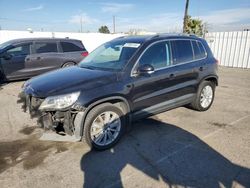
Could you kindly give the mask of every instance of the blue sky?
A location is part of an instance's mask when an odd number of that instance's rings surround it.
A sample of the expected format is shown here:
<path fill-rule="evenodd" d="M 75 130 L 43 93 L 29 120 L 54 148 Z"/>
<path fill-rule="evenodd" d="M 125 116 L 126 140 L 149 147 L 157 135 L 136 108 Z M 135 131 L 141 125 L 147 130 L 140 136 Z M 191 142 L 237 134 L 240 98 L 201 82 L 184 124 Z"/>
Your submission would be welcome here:
<path fill-rule="evenodd" d="M 137 1 L 127 0 L 108 1 L 102 0 L 51 0 L 0 0 L 0 23 L 1 29 L 18 30 L 25 30 L 31 27 L 33 30 L 56 31 L 78 32 L 80 29 L 80 22 L 81 16 L 83 21 L 83 32 L 87 31 L 96 32 L 101 25 L 107 25 L 112 31 L 112 16 L 116 15 L 116 30 L 119 32 L 125 32 L 131 29 L 139 29 L 156 32 L 173 32 L 181 30 L 184 8 L 185 4 L 185 0 L 135 0 Z M 209 31 L 234 30 L 241 30 L 244 28 L 250 28 L 250 0 L 212 0 L 208 1 L 196 0 L 190 0 L 189 13 L 193 17 L 201 19 L 207 23 Z"/>

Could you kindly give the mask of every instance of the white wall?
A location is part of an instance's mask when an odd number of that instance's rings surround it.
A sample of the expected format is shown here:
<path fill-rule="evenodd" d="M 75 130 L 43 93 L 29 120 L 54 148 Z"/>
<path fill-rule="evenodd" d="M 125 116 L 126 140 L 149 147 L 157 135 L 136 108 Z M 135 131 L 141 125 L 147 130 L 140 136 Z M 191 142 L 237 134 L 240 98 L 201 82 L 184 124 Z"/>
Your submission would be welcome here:
<path fill-rule="evenodd" d="M 68 37 L 72 39 L 76 39 L 81 40 L 88 51 L 90 52 L 100 45 L 115 38 L 125 35 L 121 34 L 112 34 L 92 33 L 76 33 L 56 32 L 35 32 L 31 33 L 28 31 L 14 31 L 4 30 L 0 30 L 0 44 L 7 41 L 12 39 L 25 38 L 50 37 L 61 38 L 63 38 Z"/>
<path fill-rule="evenodd" d="M 215 32 L 207 33 L 205 37 L 214 55 L 219 61 L 220 65 L 224 66 L 233 67 L 246 68 L 250 68 L 250 31 L 236 31 L 232 32 Z"/>

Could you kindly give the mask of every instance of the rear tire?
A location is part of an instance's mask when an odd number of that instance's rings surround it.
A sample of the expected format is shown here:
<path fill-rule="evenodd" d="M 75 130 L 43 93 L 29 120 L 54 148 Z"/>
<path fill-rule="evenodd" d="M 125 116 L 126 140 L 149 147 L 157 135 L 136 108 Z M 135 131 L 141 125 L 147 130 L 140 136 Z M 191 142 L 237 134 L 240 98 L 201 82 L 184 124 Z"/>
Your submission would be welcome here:
<path fill-rule="evenodd" d="M 200 111 L 204 111 L 208 110 L 211 106 L 213 102 L 215 93 L 215 83 L 214 83 L 210 81 L 202 81 L 199 86 L 198 91 L 194 100 L 191 104 L 190 106 L 195 110 Z"/>
<path fill-rule="evenodd" d="M 104 150 L 110 148 L 116 144 L 124 133 L 125 127 L 125 118 L 123 112 L 119 108 L 115 106 L 110 103 L 105 103 L 97 106 L 92 109 L 88 114 L 85 121 L 84 125 L 84 129 L 83 136 L 84 134 L 84 139 L 90 147 L 90 148 L 98 150 Z"/>
<path fill-rule="evenodd" d="M 73 66 L 76 64 L 73 62 L 66 62 L 68 63 L 64 63 L 62 66 L 62 68 Z"/>

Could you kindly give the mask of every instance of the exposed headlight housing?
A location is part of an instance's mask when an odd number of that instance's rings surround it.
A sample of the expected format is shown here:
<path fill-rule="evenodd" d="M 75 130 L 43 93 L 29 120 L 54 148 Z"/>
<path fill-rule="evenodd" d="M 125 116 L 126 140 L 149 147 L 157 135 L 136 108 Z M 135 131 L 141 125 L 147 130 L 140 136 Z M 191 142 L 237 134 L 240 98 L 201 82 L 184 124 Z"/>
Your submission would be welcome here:
<path fill-rule="evenodd" d="M 53 109 L 57 110 L 64 109 L 74 104 L 78 98 L 80 94 L 80 92 L 74 92 L 76 93 L 64 94 L 66 95 L 51 96 L 46 98 L 42 103 L 39 108 L 41 110 L 46 110 Z"/>

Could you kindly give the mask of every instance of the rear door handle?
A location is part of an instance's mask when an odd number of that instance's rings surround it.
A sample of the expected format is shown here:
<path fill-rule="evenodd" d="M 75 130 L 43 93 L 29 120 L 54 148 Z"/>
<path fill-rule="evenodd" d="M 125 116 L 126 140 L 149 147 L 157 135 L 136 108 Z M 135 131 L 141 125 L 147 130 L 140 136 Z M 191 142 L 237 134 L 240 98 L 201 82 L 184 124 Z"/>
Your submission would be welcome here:
<path fill-rule="evenodd" d="M 36 60 L 41 60 L 41 57 L 37 57 Z"/>

